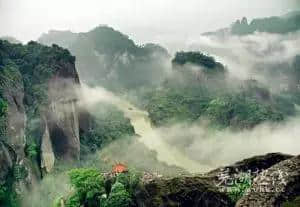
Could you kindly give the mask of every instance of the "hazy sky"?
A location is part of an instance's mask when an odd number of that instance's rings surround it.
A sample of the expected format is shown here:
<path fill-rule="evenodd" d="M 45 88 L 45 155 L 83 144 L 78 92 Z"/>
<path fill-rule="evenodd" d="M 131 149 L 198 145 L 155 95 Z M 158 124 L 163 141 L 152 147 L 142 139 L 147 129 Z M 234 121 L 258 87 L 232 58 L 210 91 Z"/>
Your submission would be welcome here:
<path fill-rule="evenodd" d="M 8 35 L 13 36 L 20 40 L 25 41 L 38 38 L 43 32 L 47 32 L 49 29 L 66 30 L 71 30 L 75 32 L 82 32 L 87 31 L 100 24 L 107 24 L 127 34 L 135 40 L 139 42 L 149 41 L 158 42 L 167 40 L 171 41 L 178 37 L 183 38 L 197 35 L 201 33 L 229 25 L 233 21 L 244 16 L 251 18 L 256 17 L 279 15 L 283 14 L 294 9 L 298 9 L 300 4 L 300 0 L 0 0 L 0 36 Z"/>

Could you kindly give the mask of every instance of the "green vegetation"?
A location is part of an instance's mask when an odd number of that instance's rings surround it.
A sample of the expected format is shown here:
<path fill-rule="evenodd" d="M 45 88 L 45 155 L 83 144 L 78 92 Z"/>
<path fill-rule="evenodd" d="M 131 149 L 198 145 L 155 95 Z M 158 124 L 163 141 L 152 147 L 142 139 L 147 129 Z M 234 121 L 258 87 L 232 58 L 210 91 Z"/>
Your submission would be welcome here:
<path fill-rule="evenodd" d="M 1 90 L 5 90 L 5 87 L 10 86 L 10 89 L 20 90 L 21 94 L 24 86 L 24 102 L 27 113 L 31 112 L 30 117 L 38 114 L 39 107 L 48 103 L 47 96 L 48 84 L 47 86 L 48 80 L 61 70 L 63 68 L 62 64 L 66 64 L 74 65 L 75 57 L 71 56 L 69 52 L 55 45 L 51 47 L 47 47 L 34 42 L 30 42 L 26 45 L 16 44 L 10 44 L 9 42 L 0 40 L 0 68 Z"/>
<path fill-rule="evenodd" d="M 104 180 L 102 176 L 98 170 L 94 169 L 74 169 L 69 172 L 69 173 L 71 184 L 74 187 L 75 191 L 71 196 L 67 199 L 66 204 L 67 207 L 79 207 L 83 204 L 88 207 L 99 206 L 100 206 L 100 204 L 101 196 L 106 193 L 105 192 L 104 184 Z"/>
<path fill-rule="evenodd" d="M 39 155 L 39 148 L 37 144 L 36 145 L 35 141 L 32 142 L 26 145 L 25 149 L 25 153 L 27 157 L 28 157 L 32 160 L 34 161 L 35 159 L 36 161 Z"/>
<path fill-rule="evenodd" d="M 20 206 L 20 202 L 18 198 L 16 193 L 15 192 L 11 190 L 11 188 L 5 185 L 0 185 L 0 206 L 11 207 L 18 207 Z"/>
<path fill-rule="evenodd" d="M 81 153 L 83 156 L 102 148 L 113 141 L 125 137 L 134 135 L 134 129 L 130 122 L 129 118 L 125 118 L 123 113 L 115 107 L 108 105 L 104 103 L 101 103 L 101 109 L 98 109 L 93 115 L 95 116 L 91 122 L 90 127 L 87 131 L 81 133 L 80 139 L 81 143 Z"/>
<path fill-rule="evenodd" d="M 184 53 L 182 52 L 177 54 L 173 61 L 176 73 L 176 75 L 167 79 L 160 88 L 149 93 L 145 96 L 147 99 L 145 106 L 154 125 L 159 126 L 185 121 L 186 122 L 193 122 L 202 119 L 208 119 L 211 123 L 213 127 L 221 128 L 230 127 L 238 129 L 251 128 L 265 121 L 274 122 L 282 121 L 287 116 L 295 114 L 295 108 L 290 96 L 286 96 L 272 95 L 266 87 L 254 80 L 240 81 L 235 80 L 239 86 L 230 85 L 229 81 L 224 73 L 224 67 L 218 63 L 212 58 L 196 52 L 190 52 Z M 184 66 L 187 63 L 193 63 L 200 66 L 213 67 L 208 70 L 215 71 L 219 71 L 215 68 L 222 68 L 222 77 L 217 74 L 198 77 L 189 68 Z"/>
<path fill-rule="evenodd" d="M 263 103 L 253 97 L 246 96 L 242 93 L 232 94 L 227 94 L 220 97 L 206 96 L 196 96 L 185 94 L 172 90 L 164 90 L 162 91 L 157 91 L 152 95 L 146 108 L 154 125 L 162 125 L 179 122 L 180 121 L 195 121 L 201 118 L 208 118 L 214 124 L 216 124 L 221 127 L 227 127 L 231 126 L 237 128 L 250 128 L 264 121 L 280 121 L 284 119 L 283 112 L 278 110 L 270 103 Z"/>
<path fill-rule="evenodd" d="M 138 185 L 140 180 L 140 175 L 136 172 L 132 170 L 128 172 L 107 177 L 103 177 L 99 170 L 91 168 L 81 168 L 69 171 L 69 175 L 73 191 L 71 195 L 67 197 L 65 202 L 65 206 L 70 207 L 79 207 L 83 205 L 87 207 L 92 207 L 96 206 L 105 207 L 127 207 L 131 206 L 132 202 L 133 196 L 134 191 Z M 60 207 L 60 203 L 63 198 L 59 198 L 54 201 L 54 207 Z"/>
<path fill-rule="evenodd" d="M 127 90 L 144 89 L 149 92 L 143 94 L 145 106 L 151 120 L 155 126 L 160 126 L 182 122 L 192 123 L 203 119 L 209 120 L 212 128 L 221 129 L 229 127 L 237 130 L 251 128 L 264 122 L 279 122 L 295 114 L 295 103 L 300 103 L 300 97 L 298 93 L 300 77 L 300 56 L 296 57 L 293 63 L 286 72 L 291 82 L 285 95 L 275 95 L 265 86 L 254 80 L 242 81 L 229 79 L 225 66 L 218 62 L 212 57 L 199 52 L 178 52 L 172 61 L 173 73 L 165 79 L 163 63 L 168 57 L 167 51 L 158 45 L 150 44 L 138 46 L 127 36 L 109 27 L 101 26 L 89 32 L 78 35 L 70 32 L 63 34 L 56 32 L 50 41 L 63 38 L 61 42 L 71 49 L 79 60 L 77 64 L 83 75 L 83 79 L 89 84 L 101 85 L 120 93 Z M 24 102 L 27 120 L 25 132 L 26 137 L 25 158 L 33 166 L 40 166 L 40 151 L 43 109 L 48 107 L 48 80 L 61 73 L 63 77 L 66 72 L 60 70 L 73 70 L 75 79 L 79 82 L 74 66 L 75 59 L 68 50 L 63 49 L 56 45 L 46 47 L 32 41 L 28 45 L 14 44 L 0 40 L 0 125 L 1 129 L 0 144 L 4 143 L 2 131 L 6 128 L 8 105 L 3 92 L 18 92 L 25 95 Z M 68 207 L 128 207 L 133 205 L 135 192 L 140 184 L 141 175 L 132 169 L 125 173 L 104 175 L 98 169 L 84 168 L 70 170 L 68 174 L 72 188 L 71 193 L 63 197 L 58 197 L 54 202 L 54 207 L 61 207 L 61 201 Z M 135 159 L 136 163 L 147 157 L 140 166 L 154 171 L 161 166 L 154 151 L 148 152 L 141 146 L 126 138 L 135 135 L 134 127 L 119 109 L 106 104 L 102 103 L 95 109 L 90 109 L 91 118 L 87 120 L 88 129 L 80 128 L 81 158 L 88 158 L 89 154 L 101 150 L 110 143 L 119 139 L 124 145 L 119 146 L 105 156 L 99 158 L 104 163 L 116 157 L 109 155 L 127 156 L 121 153 L 132 153 L 143 158 Z M 262 31 L 284 33 L 297 30 L 299 17 L 292 16 L 285 20 L 278 18 L 272 18 L 261 20 L 254 20 L 249 24 L 245 18 L 232 26 L 232 33 L 240 35 L 249 34 L 257 30 Z M 24 164 L 14 164 L 6 182 L 0 185 L 0 206 L 15 207 L 20 206 L 18 197 L 14 184 L 22 183 L 30 175 Z M 243 196 L 251 186 L 251 176 L 242 173 L 230 188 L 228 194 L 234 203 Z M 291 22 L 292 17 L 296 22 L 292 24 L 286 24 L 282 29 L 275 26 L 283 21 Z M 288 206 L 297 205 L 299 198 L 284 205 Z M 79 162 L 73 165 L 88 166 Z M 172 165 L 163 168 L 171 171 Z M 130 147 L 126 148 L 126 142 L 130 143 Z M 44 41 L 48 41 L 46 36 Z"/>
<path fill-rule="evenodd" d="M 7 41 L 0 40 L 0 97 L 1 137 L 0 142 L 5 141 L 5 133 L 7 121 L 6 117 L 8 105 L 6 99 L 7 95 L 24 96 L 23 101 L 27 120 L 25 129 L 26 143 L 24 151 L 28 161 L 26 167 L 30 167 L 37 177 L 41 174 L 39 167 L 40 165 L 40 150 L 41 138 L 43 134 L 43 127 L 44 123 L 42 115 L 45 115 L 43 110 L 47 108 L 49 104 L 48 95 L 48 81 L 58 75 L 64 77 L 69 73 L 79 83 L 78 77 L 74 66 L 75 62 L 75 57 L 71 56 L 68 50 L 63 49 L 55 45 L 48 47 L 42 45 L 35 42 L 30 42 L 26 45 L 16 44 L 12 44 Z M 129 119 L 125 118 L 123 113 L 115 108 L 108 105 L 102 104 L 100 110 L 96 109 L 97 112 L 91 116 L 90 124 L 88 130 L 80 130 L 81 154 L 83 156 L 102 148 L 107 144 L 117 139 L 128 136 L 134 135 L 134 130 Z M 24 165 L 15 165 L 11 171 L 9 185 L 14 186 L 14 183 L 18 182 L 22 183 L 28 175 Z M 6 197 L 5 206 L 13 206 L 13 200 L 9 200 L 9 195 L 15 196 L 13 188 L 3 189 L 1 189 L 1 196 L 5 193 Z M 70 199 L 70 203 L 76 203 L 76 199 L 88 199 L 91 194 L 86 195 L 87 197 L 82 198 L 82 192 L 78 191 L 80 194 Z M 8 182 L 3 184 L 7 186 Z"/>
<path fill-rule="evenodd" d="M 13 169 L 13 176 L 15 181 L 21 181 L 25 179 L 28 175 L 28 173 L 24 165 L 20 164 L 16 164 Z"/>
<path fill-rule="evenodd" d="M 6 131 L 7 119 L 6 117 L 7 113 L 8 106 L 6 101 L 1 97 L 0 98 L 0 137 L 4 136 Z"/>
<path fill-rule="evenodd" d="M 116 176 L 116 182 L 120 183 L 124 186 L 125 190 L 129 193 L 130 196 L 133 196 L 135 190 L 138 186 L 140 181 L 141 175 L 141 173 L 133 169 L 130 169 L 129 171 L 125 173 L 121 173 Z"/>
<path fill-rule="evenodd" d="M 129 207 L 131 203 L 130 195 L 129 194 L 126 190 L 123 184 L 119 182 L 117 182 L 112 185 L 112 189 L 108 198 L 103 206 L 106 207 Z"/>
<path fill-rule="evenodd" d="M 6 115 L 9 104 L 15 104 L 22 114 L 25 107 L 27 121 L 25 130 L 26 140 L 25 154 L 29 159 L 24 158 L 26 164 L 12 163 L 13 167 L 8 172 L 7 178 L 3 184 L 6 188 L 1 190 L 1 195 L 5 194 L 4 206 L 18 206 L 17 201 L 20 195 L 16 193 L 18 187 L 24 183 L 26 185 L 26 179 L 28 175 L 27 167 L 34 167 L 33 171 L 39 176 L 39 150 L 39 146 L 41 135 L 40 131 L 41 129 L 40 110 L 48 106 L 48 82 L 55 74 L 60 73 L 62 69 L 66 70 L 74 68 L 75 57 L 71 56 L 69 52 L 55 45 L 51 47 L 47 47 L 34 42 L 30 42 L 26 45 L 18 44 L 12 44 L 7 41 L 0 40 L 0 121 L 1 133 L 0 142 L 7 146 L 6 139 L 8 139 L 6 132 L 7 124 Z M 9 146 L 11 150 L 15 150 L 13 146 Z M 18 157 L 23 155 L 14 155 Z"/>
<path fill-rule="evenodd" d="M 234 180 L 232 186 L 228 187 L 227 192 L 231 200 L 235 203 L 249 190 L 252 184 L 252 180 L 251 175 L 250 175 L 247 173 L 239 173 L 241 174 L 237 175 L 237 179 Z"/>
<path fill-rule="evenodd" d="M 220 72 L 225 72 L 225 70 L 224 66 L 220 63 L 215 61 L 215 60 L 213 57 L 205 55 L 199 52 L 177 52 L 174 59 L 172 61 L 173 65 L 179 65 L 181 66 L 190 63 L 190 64 L 194 64 L 198 66 L 202 66 L 206 69 L 205 72 L 213 72 L 211 71 Z"/>
<path fill-rule="evenodd" d="M 237 94 L 237 95 L 220 98 L 213 99 L 209 104 L 206 110 L 206 113 L 211 120 L 221 126 L 227 127 L 232 126 L 238 128 L 250 128 L 256 125 L 265 121 L 279 121 L 283 120 L 283 116 L 279 111 L 273 110 L 271 106 L 267 104 L 260 104 L 257 100 Z"/>
<path fill-rule="evenodd" d="M 19 180 L 18 181 L 27 173 L 21 170 L 25 170 L 20 168 L 23 168 L 19 165 L 16 165 L 9 173 L 5 181 L 0 184 L 0 206 L 11 207 L 20 207 L 21 205 L 21 201 L 20 196 L 21 195 L 17 194 L 14 184 L 15 180 Z M 18 169 L 19 167 L 20 171 L 18 173 Z"/>

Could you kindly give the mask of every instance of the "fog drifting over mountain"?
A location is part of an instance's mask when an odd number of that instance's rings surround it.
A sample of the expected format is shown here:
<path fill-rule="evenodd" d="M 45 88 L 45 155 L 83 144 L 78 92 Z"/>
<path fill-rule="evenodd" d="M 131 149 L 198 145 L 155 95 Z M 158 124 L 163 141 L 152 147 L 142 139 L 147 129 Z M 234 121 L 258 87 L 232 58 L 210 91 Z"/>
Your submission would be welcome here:
<path fill-rule="evenodd" d="M 88 0 L 84 1 L 58 0 L 48 0 L 44 1 L 34 0 L 0 0 L 0 23 L 1 27 L 0 36 L 13 36 L 20 40 L 24 41 L 35 40 L 43 33 L 51 29 L 67 30 L 71 30 L 75 32 L 82 32 L 87 31 L 100 24 L 107 24 L 127 34 L 138 42 L 143 43 L 147 41 L 155 42 L 159 42 L 166 46 L 174 44 L 180 40 L 184 40 L 202 33 L 229 25 L 237 19 L 246 16 L 250 18 L 280 15 L 299 8 L 299 0 L 255 0 L 251 1 L 229 0 L 224 1 L 214 0 L 196 0 L 182 1 L 166 0 L 162 1 L 158 0 L 131 0 L 127 1 L 107 0 Z"/>

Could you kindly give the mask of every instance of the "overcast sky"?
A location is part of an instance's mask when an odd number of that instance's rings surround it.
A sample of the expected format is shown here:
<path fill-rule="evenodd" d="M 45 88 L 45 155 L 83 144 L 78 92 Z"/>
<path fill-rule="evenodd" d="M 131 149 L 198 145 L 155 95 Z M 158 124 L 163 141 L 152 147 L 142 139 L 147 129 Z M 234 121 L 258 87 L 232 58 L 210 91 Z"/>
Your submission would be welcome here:
<path fill-rule="evenodd" d="M 70 30 L 76 32 L 85 32 L 100 24 L 107 24 L 129 35 L 131 38 L 140 43 L 147 41 L 157 42 L 174 39 L 178 37 L 183 38 L 197 35 L 201 33 L 223 27 L 228 25 L 238 18 L 245 16 L 249 18 L 277 15 L 283 14 L 292 10 L 299 9 L 300 0 L 0 0 L 0 36 L 8 35 L 13 36 L 22 41 L 35 40 L 43 33 L 51 29 L 62 30 Z"/>

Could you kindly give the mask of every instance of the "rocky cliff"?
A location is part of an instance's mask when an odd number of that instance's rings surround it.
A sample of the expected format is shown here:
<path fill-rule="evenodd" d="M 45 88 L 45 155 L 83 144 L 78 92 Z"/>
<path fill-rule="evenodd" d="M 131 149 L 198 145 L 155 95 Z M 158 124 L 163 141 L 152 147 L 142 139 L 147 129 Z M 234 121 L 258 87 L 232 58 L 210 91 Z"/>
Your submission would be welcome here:
<path fill-rule="evenodd" d="M 78 112 L 76 90 L 80 85 L 78 76 L 75 66 L 75 58 L 66 50 L 54 45 L 50 47 L 43 46 L 35 42 L 31 42 L 27 45 L 15 44 L 0 40 L 0 77 L 1 123 L 0 150 L 0 175 L 1 181 L 0 186 L 2 191 L 9 191 L 9 186 L 14 186 L 10 190 L 21 191 L 23 187 L 28 187 L 33 182 L 41 177 L 42 173 L 46 172 L 50 172 L 54 165 L 55 160 L 61 159 L 69 161 L 79 160 L 80 150 L 79 131 Z"/>

